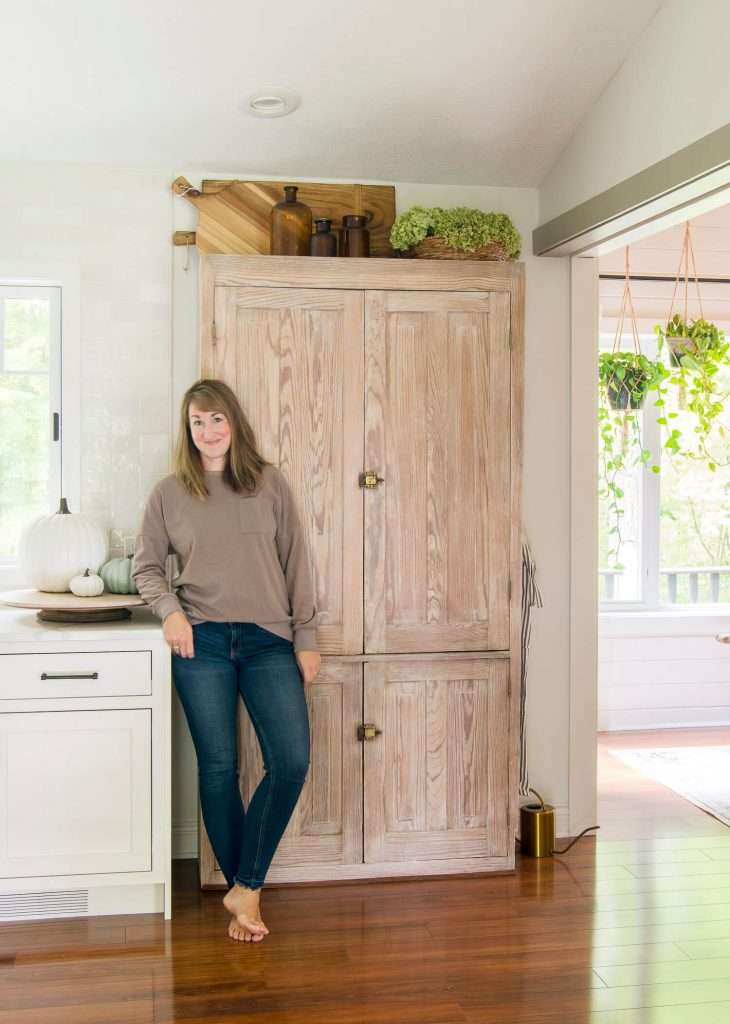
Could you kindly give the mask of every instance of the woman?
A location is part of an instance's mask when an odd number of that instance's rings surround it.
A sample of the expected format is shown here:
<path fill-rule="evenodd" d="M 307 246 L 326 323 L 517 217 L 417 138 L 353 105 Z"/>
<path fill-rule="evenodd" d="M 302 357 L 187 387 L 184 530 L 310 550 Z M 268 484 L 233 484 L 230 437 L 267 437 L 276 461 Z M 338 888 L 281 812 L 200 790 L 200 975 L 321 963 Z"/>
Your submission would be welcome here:
<path fill-rule="evenodd" d="M 230 888 L 222 902 L 232 916 L 227 933 L 236 940 L 260 942 L 268 931 L 260 915 L 260 890 L 270 863 L 300 795 L 309 765 L 309 723 L 303 687 L 314 681 L 321 665 L 315 642 L 316 612 L 307 550 L 291 489 L 282 473 L 258 453 L 252 429 L 233 391 L 220 380 L 200 379 L 183 396 L 173 473 L 156 484 L 148 500 L 136 546 L 133 575 L 140 594 L 162 620 L 164 637 L 172 650 L 172 674 L 196 748 L 203 819 L 217 860 Z M 265 774 L 244 813 L 238 782 L 236 719 L 239 692 L 248 711 L 261 747 Z M 175 595 L 168 590 L 165 571 L 168 552 L 177 554 L 180 566 Z"/>

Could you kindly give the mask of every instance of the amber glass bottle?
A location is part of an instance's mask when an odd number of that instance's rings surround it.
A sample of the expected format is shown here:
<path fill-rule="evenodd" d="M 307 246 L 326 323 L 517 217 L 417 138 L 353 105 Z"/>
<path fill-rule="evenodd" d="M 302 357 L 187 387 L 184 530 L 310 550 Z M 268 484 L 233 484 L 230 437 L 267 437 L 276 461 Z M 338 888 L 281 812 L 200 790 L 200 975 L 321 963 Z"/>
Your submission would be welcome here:
<path fill-rule="evenodd" d="M 343 225 L 341 241 L 341 256 L 346 257 L 369 257 L 370 251 L 370 235 L 366 226 L 370 218 L 369 214 L 363 215 L 343 215 Z"/>
<path fill-rule="evenodd" d="M 335 235 L 331 230 L 332 220 L 325 218 L 317 218 L 314 220 L 315 232 L 311 237 L 310 246 L 310 255 L 322 257 L 332 257 L 336 256 L 337 250 L 337 240 Z"/>
<path fill-rule="evenodd" d="M 312 216 L 310 208 L 297 200 L 297 186 L 285 186 L 285 198 L 272 207 L 270 217 L 270 254 L 275 255 L 309 255 L 312 230 Z"/>

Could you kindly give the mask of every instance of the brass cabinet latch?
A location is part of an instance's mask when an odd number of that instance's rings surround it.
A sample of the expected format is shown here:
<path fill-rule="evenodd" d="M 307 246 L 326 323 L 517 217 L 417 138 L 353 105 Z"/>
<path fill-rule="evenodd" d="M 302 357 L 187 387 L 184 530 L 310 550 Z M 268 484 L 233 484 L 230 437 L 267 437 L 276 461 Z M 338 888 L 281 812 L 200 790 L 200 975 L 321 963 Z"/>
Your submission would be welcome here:
<path fill-rule="evenodd" d="M 378 483 L 384 482 L 384 478 L 378 476 L 376 472 L 371 470 L 359 474 L 359 486 L 369 489 L 377 487 Z"/>
<path fill-rule="evenodd" d="M 374 739 L 376 735 L 381 735 L 381 730 L 376 727 L 373 723 L 365 723 L 359 725 L 357 731 L 357 736 L 360 741 Z"/>

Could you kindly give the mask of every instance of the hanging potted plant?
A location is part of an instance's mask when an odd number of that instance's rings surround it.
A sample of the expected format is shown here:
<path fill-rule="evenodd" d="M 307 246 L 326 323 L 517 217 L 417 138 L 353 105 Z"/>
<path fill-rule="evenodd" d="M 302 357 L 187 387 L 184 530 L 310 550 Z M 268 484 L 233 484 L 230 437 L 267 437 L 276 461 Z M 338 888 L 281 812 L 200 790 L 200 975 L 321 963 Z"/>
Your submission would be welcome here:
<path fill-rule="evenodd" d="M 665 446 L 675 455 L 702 460 L 712 472 L 719 464 L 730 465 L 730 458 L 724 436 L 724 429 L 717 419 L 722 414 L 726 395 L 721 391 L 719 373 L 724 368 L 730 368 L 730 343 L 725 340 L 724 332 L 704 317 L 691 237 L 689 221 L 687 222 L 673 296 L 666 325 L 656 325 L 654 330 L 658 338 L 658 351 L 661 356 L 665 345 L 668 352 L 671 371 L 668 384 L 677 388 L 679 408 L 694 414 L 694 444 L 677 444 L 677 431 L 672 432 Z M 688 317 L 689 265 L 691 259 L 700 317 L 693 320 Z M 684 314 L 672 313 L 681 275 L 684 281 Z M 716 430 L 720 437 L 722 450 L 720 454 L 711 450 L 711 434 Z M 663 417 L 659 422 L 665 426 L 669 426 Z"/>
<path fill-rule="evenodd" d="M 638 410 L 642 408 L 649 392 L 658 389 L 668 374 L 662 362 L 651 360 L 641 352 L 629 352 L 615 351 L 601 353 L 599 357 L 599 382 L 604 392 L 607 405 L 613 410 Z"/>
<path fill-rule="evenodd" d="M 658 349 L 660 353 L 665 345 L 668 349 L 670 365 L 675 368 L 682 366 L 684 358 L 688 356 L 696 360 L 717 354 L 721 354 L 724 343 L 724 333 L 714 324 L 702 318 L 687 322 L 677 313 L 669 319 L 666 326 L 656 325 L 654 330 L 658 338 Z"/>
<path fill-rule="evenodd" d="M 661 407 L 664 403 L 663 392 L 668 372 L 663 363 L 650 360 L 643 353 L 620 352 L 606 352 L 599 355 L 599 398 L 598 415 L 600 438 L 600 497 L 607 501 L 610 529 L 609 558 L 614 569 L 621 569 L 620 556 L 622 541 L 623 500 L 625 496 L 620 480 L 620 475 L 640 463 L 657 475 L 661 468 L 653 459 L 651 451 L 644 446 L 639 413 L 650 393 L 656 394 L 655 405 Z"/>
<path fill-rule="evenodd" d="M 614 569 L 621 569 L 620 556 L 622 540 L 621 525 L 624 514 L 623 501 L 625 495 L 620 483 L 620 474 L 641 463 L 657 474 L 660 466 L 652 463 L 652 452 L 643 445 L 639 413 L 651 391 L 657 394 L 655 403 L 660 409 L 664 402 L 664 386 L 669 373 L 661 360 L 652 360 L 642 353 L 631 294 L 628 253 L 627 246 L 624 290 L 612 352 L 600 352 L 598 366 L 599 388 L 598 416 L 600 436 L 600 497 L 607 501 L 609 521 L 609 558 Z M 628 315 L 632 327 L 633 351 L 620 350 L 625 320 Z"/>
<path fill-rule="evenodd" d="M 676 453 L 704 461 L 708 469 L 714 472 L 719 464 L 727 465 L 730 459 L 720 417 L 724 409 L 726 393 L 721 389 L 719 375 L 721 369 L 730 367 L 730 344 L 724 338 L 724 334 L 713 325 L 708 325 L 713 328 L 712 332 L 704 331 L 702 335 L 695 335 L 697 347 L 691 352 L 686 350 L 679 357 L 679 366 L 672 370 L 669 382 L 677 387 L 681 398 L 680 405 L 694 416 L 694 445 L 684 447 Z M 721 452 L 712 451 L 712 432 L 719 434 Z"/>

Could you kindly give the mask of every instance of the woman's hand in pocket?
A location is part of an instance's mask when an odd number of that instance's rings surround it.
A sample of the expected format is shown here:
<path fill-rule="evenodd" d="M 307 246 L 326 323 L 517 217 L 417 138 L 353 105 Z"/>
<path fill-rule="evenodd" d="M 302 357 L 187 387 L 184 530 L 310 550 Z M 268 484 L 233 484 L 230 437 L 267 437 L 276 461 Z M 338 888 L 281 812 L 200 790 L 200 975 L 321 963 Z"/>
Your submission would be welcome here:
<path fill-rule="evenodd" d="M 296 651 L 295 655 L 303 680 L 305 687 L 313 682 L 319 672 L 321 663 L 321 657 L 319 652 L 311 651 Z"/>
<path fill-rule="evenodd" d="M 174 612 L 165 618 L 163 625 L 163 634 L 173 653 L 182 657 L 194 658 L 193 632 L 192 628 L 183 612 Z"/>

